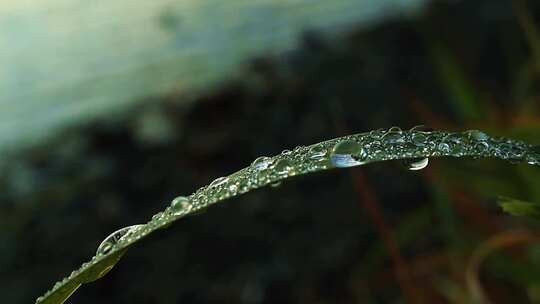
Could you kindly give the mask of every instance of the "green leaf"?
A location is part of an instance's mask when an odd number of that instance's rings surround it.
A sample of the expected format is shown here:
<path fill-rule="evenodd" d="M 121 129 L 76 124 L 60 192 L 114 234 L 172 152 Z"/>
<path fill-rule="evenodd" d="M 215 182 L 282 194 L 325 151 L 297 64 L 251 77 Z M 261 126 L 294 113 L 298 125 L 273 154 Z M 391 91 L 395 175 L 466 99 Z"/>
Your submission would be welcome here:
<path fill-rule="evenodd" d="M 46 304 L 62 304 L 83 284 L 95 281 L 108 273 L 120 259 L 127 250 L 127 248 L 124 248 L 101 258 L 95 258 L 92 262 L 86 263 L 78 270 L 74 271 L 71 275 L 62 281 L 57 282 L 51 290 L 41 297 L 36 300 L 36 302 Z"/>
<path fill-rule="evenodd" d="M 520 161 L 532 165 L 540 165 L 540 152 L 538 146 L 532 146 L 521 141 L 491 137 L 481 131 L 473 130 L 462 132 L 433 131 L 427 132 L 413 129 L 406 131 L 394 127 L 387 130 L 379 130 L 336 138 L 309 146 L 298 147 L 291 151 L 286 149 L 279 155 L 272 157 L 259 157 L 249 166 L 226 177 L 217 178 L 209 185 L 199 189 L 191 195 L 178 197 L 163 211 L 157 213 L 145 224 L 129 226 L 113 233 L 103 241 L 94 257 L 69 276 L 58 282 L 44 295 L 36 300 L 37 304 L 62 304 L 80 285 L 100 279 L 117 263 L 129 247 L 145 238 L 157 230 L 166 228 L 183 217 L 194 214 L 214 204 L 268 185 L 275 184 L 294 176 L 332 169 L 359 166 L 374 162 L 403 159 L 418 159 L 447 156 L 460 157 L 468 156 L 477 158 L 484 157 L 499 158 L 513 162 Z"/>

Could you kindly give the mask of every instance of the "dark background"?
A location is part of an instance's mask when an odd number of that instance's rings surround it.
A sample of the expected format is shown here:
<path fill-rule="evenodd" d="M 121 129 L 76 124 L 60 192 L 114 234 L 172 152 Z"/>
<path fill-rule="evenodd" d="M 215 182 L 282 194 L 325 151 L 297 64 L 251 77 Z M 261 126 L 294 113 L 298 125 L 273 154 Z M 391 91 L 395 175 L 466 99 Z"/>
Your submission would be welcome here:
<path fill-rule="evenodd" d="M 433 2 L 422 16 L 385 22 L 371 28 L 354 31 L 339 39 L 309 30 L 302 35 L 295 50 L 276 56 L 260 56 L 245 66 L 239 80 L 232 80 L 198 97 L 190 106 L 179 106 L 176 100 L 185 96 L 172 93 L 107 122 L 92 123 L 65 131 L 45 144 L 27 150 L 16 157 L 21 160 L 7 165 L 0 179 L 0 293 L 4 303 L 29 303 L 94 254 L 102 239 L 117 228 L 145 222 L 177 195 L 186 195 L 215 178 L 243 168 L 258 156 L 279 154 L 281 150 L 353 133 L 394 126 L 408 128 L 422 124 L 452 130 L 475 129 L 540 143 L 540 5 L 539 1 L 468 1 Z M 387 162 L 349 170 L 338 170 L 294 178 L 275 188 L 267 188 L 218 204 L 197 215 L 187 217 L 135 246 L 107 276 L 78 290 L 68 303 L 470 303 L 483 292 L 491 303 L 540 303 L 540 246 L 533 241 L 540 226 L 534 221 L 504 214 L 496 202 L 499 194 L 540 203 L 540 170 L 521 164 L 509 164 L 494 160 L 432 159 L 428 168 L 418 172 L 408 171 L 398 162 Z M 483 250 L 489 253 L 477 271 L 470 267 L 471 257 Z M 476 274 L 481 291 L 466 277 Z"/>

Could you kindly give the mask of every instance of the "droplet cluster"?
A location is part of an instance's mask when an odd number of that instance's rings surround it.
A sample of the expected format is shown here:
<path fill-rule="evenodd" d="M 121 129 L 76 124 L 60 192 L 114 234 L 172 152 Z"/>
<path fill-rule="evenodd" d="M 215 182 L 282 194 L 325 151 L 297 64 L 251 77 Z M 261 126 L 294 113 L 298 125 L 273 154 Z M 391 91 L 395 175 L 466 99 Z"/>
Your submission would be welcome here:
<path fill-rule="evenodd" d="M 58 292 L 69 281 L 78 279 L 81 284 L 93 280 L 87 278 L 83 280 L 83 274 L 104 261 L 111 254 L 124 249 L 156 230 L 166 227 L 176 220 L 182 217 L 225 199 L 230 198 L 267 185 L 277 186 L 283 180 L 292 176 L 334 168 L 344 168 L 358 166 L 372 162 L 399 159 L 404 159 L 408 170 L 420 170 L 428 165 L 430 157 L 450 156 L 455 157 L 493 157 L 515 162 L 522 162 L 532 165 L 540 165 L 540 145 L 532 146 L 523 142 L 499 137 L 492 137 L 480 130 L 469 130 L 462 132 L 435 131 L 424 127 L 415 127 L 407 132 L 395 127 L 385 130 L 381 129 L 359 134 L 345 136 L 308 146 L 298 147 L 291 150 L 285 150 L 279 155 L 272 157 L 263 156 L 256 159 L 247 167 L 228 176 L 218 178 L 190 195 L 175 198 L 168 207 L 154 215 L 146 224 L 127 227 L 119 230 L 107 237 L 98 247 L 96 254 L 90 262 L 85 263 L 68 277 L 58 282 L 43 296 L 37 299 L 36 303 L 40 303 L 53 293 Z"/>

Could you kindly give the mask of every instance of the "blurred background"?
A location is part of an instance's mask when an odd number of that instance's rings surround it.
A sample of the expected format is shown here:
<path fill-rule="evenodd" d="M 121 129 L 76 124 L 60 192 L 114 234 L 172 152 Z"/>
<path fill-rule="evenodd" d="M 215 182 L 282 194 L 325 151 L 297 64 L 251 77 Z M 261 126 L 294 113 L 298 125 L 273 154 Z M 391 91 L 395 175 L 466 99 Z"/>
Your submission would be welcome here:
<path fill-rule="evenodd" d="M 99 243 L 114 229 L 145 222 L 178 195 L 187 195 L 216 178 L 246 167 L 257 157 L 351 133 L 395 126 L 409 128 L 420 124 L 452 130 L 477 129 L 540 144 L 540 2 L 500 0 L 443 1 L 413 0 L 260 0 L 212 0 L 100 1 L 50 0 L 37 2 L 8 0 L 0 2 L 0 294 L 5 303 L 30 303 L 94 254 Z M 185 218 L 134 247 L 106 277 L 80 288 L 67 303 L 540 303 L 540 224 L 532 219 L 504 214 L 497 202 L 499 195 L 540 203 L 540 170 L 523 164 L 510 164 L 495 160 L 433 159 L 423 171 L 407 171 L 401 163 L 384 162 L 350 170 L 338 170 L 294 178 L 275 188 L 267 188 L 218 204 L 199 214 Z"/>

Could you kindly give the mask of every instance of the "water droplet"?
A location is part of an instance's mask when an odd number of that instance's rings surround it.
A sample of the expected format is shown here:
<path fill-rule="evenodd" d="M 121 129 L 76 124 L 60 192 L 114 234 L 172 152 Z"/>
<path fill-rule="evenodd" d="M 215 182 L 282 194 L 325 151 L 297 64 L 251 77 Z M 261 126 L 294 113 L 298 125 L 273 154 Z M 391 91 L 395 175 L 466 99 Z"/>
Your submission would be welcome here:
<path fill-rule="evenodd" d="M 377 139 L 384 135 L 385 133 L 384 129 L 379 129 L 377 130 L 373 130 L 369 132 L 369 136 L 372 138 Z"/>
<path fill-rule="evenodd" d="M 181 213 L 189 211 L 192 207 L 188 198 L 183 196 L 179 196 L 174 199 L 171 203 L 171 210 L 174 215 L 180 215 Z"/>
<path fill-rule="evenodd" d="M 113 248 L 113 244 L 109 242 L 105 242 L 107 243 L 103 243 L 100 247 L 99 245 L 98 253 L 96 254 L 105 254 L 109 253 L 112 249 Z"/>
<path fill-rule="evenodd" d="M 489 136 L 485 133 L 481 131 L 477 130 L 469 130 L 465 132 L 469 135 L 470 139 L 471 138 L 478 141 L 487 141 L 489 138 Z"/>
<path fill-rule="evenodd" d="M 401 132 L 397 133 L 398 132 L 388 132 L 383 136 L 383 140 L 385 143 L 392 144 L 400 144 L 405 142 L 405 138 Z"/>
<path fill-rule="evenodd" d="M 433 128 L 430 127 L 425 125 L 417 125 L 410 129 L 411 132 L 416 131 L 414 132 L 419 132 L 428 133 L 433 131 Z"/>
<path fill-rule="evenodd" d="M 489 144 L 486 142 L 482 141 L 475 144 L 474 145 L 473 149 L 475 153 L 481 153 L 487 151 L 489 147 Z"/>
<path fill-rule="evenodd" d="M 254 160 L 252 163 L 253 168 L 260 171 L 260 170 L 264 170 L 268 168 L 273 162 L 273 159 L 269 157 L 263 156 L 261 156 Z"/>
<path fill-rule="evenodd" d="M 332 150 L 330 158 L 333 165 L 340 168 L 349 167 L 360 165 L 365 163 L 365 159 L 367 154 L 362 145 L 355 141 L 351 140 L 345 140 L 336 144 Z"/>
<path fill-rule="evenodd" d="M 114 245 L 118 243 L 121 239 L 130 234 L 129 232 L 143 226 L 144 225 L 134 225 L 126 227 L 125 227 L 118 230 L 114 232 L 104 239 L 100 245 L 99 244 L 98 248 L 96 252 L 96 255 L 103 255 L 109 253 L 114 247 Z"/>
<path fill-rule="evenodd" d="M 326 156 L 327 152 L 327 150 L 324 146 L 320 145 L 317 145 L 310 148 L 309 153 L 309 158 L 312 159 L 317 160 L 322 159 Z"/>
<path fill-rule="evenodd" d="M 540 164 L 540 145 L 536 145 L 529 148 L 526 156 L 526 160 L 528 164 L 535 165 Z"/>
<path fill-rule="evenodd" d="M 449 153 L 450 151 L 450 147 L 447 143 L 443 142 L 441 143 L 439 143 L 437 147 L 438 150 L 443 153 Z"/>
<path fill-rule="evenodd" d="M 292 151 L 287 149 L 284 150 L 280 153 L 284 156 L 287 156 L 292 154 Z"/>
<path fill-rule="evenodd" d="M 387 132 L 388 133 L 401 133 L 402 131 L 400 127 L 394 126 L 390 128 L 389 128 Z"/>
<path fill-rule="evenodd" d="M 231 184 L 229 187 L 229 191 L 233 192 L 231 193 L 236 193 L 237 189 L 238 191 L 238 186 L 235 184 Z"/>
<path fill-rule="evenodd" d="M 270 187 L 274 188 L 279 187 L 282 183 L 281 181 L 277 181 L 277 182 L 272 183 L 271 182 Z"/>
<path fill-rule="evenodd" d="M 428 158 L 417 158 L 413 159 L 409 159 L 404 161 L 405 164 L 408 170 L 414 171 L 423 169 L 428 166 L 429 160 Z"/>
<path fill-rule="evenodd" d="M 427 136 L 421 133 L 415 133 L 411 135 L 411 140 L 414 145 L 421 147 L 426 145 L 427 137 Z"/>
<path fill-rule="evenodd" d="M 464 143 L 464 139 L 462 135 L 457 133 L 453 133 L 446 135 L 443 139 L 443 141 L 450 143 L 461 145 Z"/>
<path fill-rule="evenodd" d="M 228 177 L 219 177 L 210 183 L 209 187 L 212 188 L 217 187 L 227 182 L 228 181 Z"/>
<path fill-rule="evenodd" d="M 273 168 L 273 170 L 276 174 L 283 175 L 292 173 L 293 168 L 293 163 L 291 160 L 287 159 L 281 159 L 277 161 Z"/>
<path fill-rule="evenodd" d="M 152 221 L 157 221 L 161 219 L 164 215 L 164 213 L 163 212 L 159 212 L 155 214 L 152 217 Z"/>

